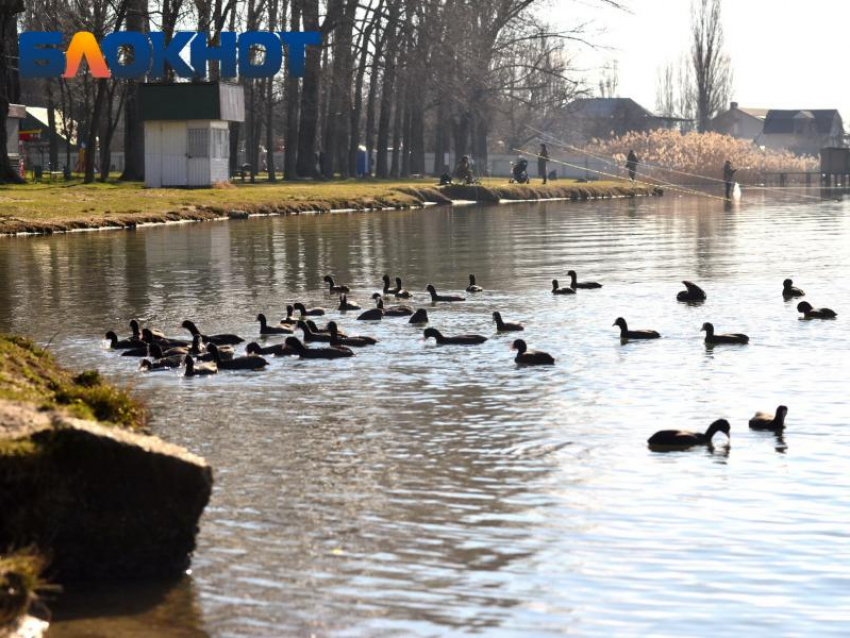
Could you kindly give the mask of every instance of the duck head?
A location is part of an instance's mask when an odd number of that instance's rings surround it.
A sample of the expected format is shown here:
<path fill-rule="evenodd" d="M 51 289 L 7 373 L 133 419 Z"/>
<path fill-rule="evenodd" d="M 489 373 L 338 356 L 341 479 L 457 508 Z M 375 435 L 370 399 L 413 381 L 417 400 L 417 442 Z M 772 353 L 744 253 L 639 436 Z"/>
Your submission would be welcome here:
<path fill-rule="evenodd" d="M 721 432 L 725 434 L 728 439 L 731 439 L 730 432 L 731 426 L 727 420 L 723 419 L 720 419 L 713 422 L 706 433 L 706 436 L 710 441 L 716 433 Z"/>
<path fill-rule="evenodd" d="M 294 308 L 291 304 L 286 306 L 287 318 L 291 317 L 294 313 Z"/>
<path fill-rule="evenodd" d="M 492 313 L 492 319 L 497 323 L 499 323 L 503 320 L 499 311 L 496 311 Z"/>
<path fill-rule="evenodd" d="M 136 319 L 132 319 L 129 324 L 132 332 L 133 336 L 138 338 L 140 335 L 140 324 Z"/>
<path fill-rule="evenodd" d="M 470 285 L 475 285 L 476 283 L 475 275 L 470 273 L 469 278 Z"/>
<path fill-rule="evenodd" d="M 257 315 L 256 320 L 257 321 L 262 325 L 260 326 L 265 326 L 267 322 L 266 316 L 262 313 L 261 313 Z"/>
<path fill-rule="evenodd" d="M 618 317 L 613 324 L 613 325 L 618 327 L 623 331 L 627 331 L 628 327 L 625 319 L 621 317 Z"/>
<path fill-rule="evenodd" d="M 526 353 L 527 349 L 527 345 L 525 341 L 521 339 L 516 339 L 512 344 L 511 349 L 516 351 L 520 354 Z"/>
<path fill-rule="evenodd" d="M 118 337 L 114 331 L 109 331 L 105 334 L 105 338 L 113 344 L 114 344 L 118 341 Z"/>
<path fill-rule="evenodd" d="M 246 350 L 247 354 L 252 355 L 257 355 L 261 354 L 261 348 L 259 344 L 255 342 L 251 342 L 246 346 Z"/>
<path fill-rule="evenodd" d="M 426 340 L 430 338 L 433 338 L 437 340 L 442 337 L 441 333 L 435 328 L 430 327 L 426 329 L 425 328 L 424 333 L 424 339 Z"/>
<path fill-rule="evenodd" d="M 569 270 L 567 274 L 574 284 L 577 279 L 577 275 L 575 271 L 573 270 Z"/>
<path fill-rule="evenodd" d="M 809 302 L 803 301 L 798 304 L 797 307 L 798 312 L 805 314 L 810 312 L 814 309 Z"/>
<path fill-rule="evenodd" d="M 333 337 L 336 337 L 338 333 L 338 327 L 335 321 L 331 321 L 327 323 L 327 328 L 330 333 Z"/>
<path fill-rule="evenodd" d="M 199 330 L 194 323 L 190 320 L 184 320 L 181 325 L 182 328 L 189 331 L 192 335 L 200 334 Z"/>
<path fill-rule="evenodd" d="M 553 290 L 559 288 L 559 283 L 557 279 L 553 279 L 552 282 L 552 286 Z"/>
<path fill-rule="evenodd" d="M 789 278 L 783 281 L 783 287 L 786 289 L 791 288 L 793 285 L 793 280 Z"/>
<path fill-rule="evenodd" d="M 432 295 L 436 295 L 436 291 L 435 287 L 431 284 L 426 285 L 426 291 L 430 293 Z"/>
<path fill-rule="evenodd" d="M 712 336 L 714 333 L 714 328 L 713 324 L 709 322 L 705 322 L 701 328 L 701 332 L 705 332 L 707 337 L 708 336 Z"/>

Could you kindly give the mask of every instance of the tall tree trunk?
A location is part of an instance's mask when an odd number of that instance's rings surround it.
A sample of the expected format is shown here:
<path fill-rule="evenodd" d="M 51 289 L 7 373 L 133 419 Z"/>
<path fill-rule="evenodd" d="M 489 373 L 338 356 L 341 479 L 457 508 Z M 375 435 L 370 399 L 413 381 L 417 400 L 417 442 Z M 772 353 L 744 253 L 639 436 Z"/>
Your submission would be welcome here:
<path fill-rule="evenodd" d="M 91 118 L 88 124 L 85 162 L 84 183 L 88 184 L 93 182 L 95 178 L 95 159 L 97 144 L 98 123 L 101 119 L 105 97 L 107 80 L 99 78 L 96 82 L 96 96 Z"/>
<path fill-rule="evenodd" d="M 51 170 L 57 170 L 59 165 L 58 152 L 58 141 L 56 133 L 57 129 L 56 112 L 53 89 L 53 79 L 45 79 L 45 90 L 47 97 L 47 109 L 49 136 L 49 159 Z"/>
<path fill-rule="evenodd" d="M 425 158 L 425 134 L 424 97 L 421 87 L 417 86 L 414 90 L 411 105 L 410 142 L 410 172 L 417 175 L 422 175 L 426 174 Z"/>
<path fill-rule="evenodd" d="M 274 106 L 274 77 L 267 78 L 266 101 L 266 159 L 269 183 L 277 181 L 274 153 L 275 147 Z M 278 0 L 269 0 L 268 10 L 269 12 L 269 30 L 273 32 L 277 30 L 278 16 Z"/>
<path fill-rule="evenodd" d="M 321 55 L 321 50 L 317 47 L 308 47 L 306 52 L 305 67 L 305 73 L 302 82 L 300 117 L 298 140 L 297 175 L 304 177 L 316 176 L 316 138 L 319 114 L 319 90 Z M 319 31 L 319 11 L 318 0 L 296 0 L 302 7 L 304 27 L 306 31 Z"/>
<path fill-rule="evenodd" d="M 369 77 L 369 88 L 366 111 L 365 142 L 367 157 L 367 172 L 369 176 L 375 174 L 376 168 L 374 164 L 375 138 L 375 123 L 379 69 L 379 61 L 381 59 L 386 33 L 379 40 L 374 52 Z"/>
<path fill-rule="evenodd" d="M 139 80 L 128 80 L 126 88 L 124 123 L 125 128 L 124 141 L 124 169 L 120 179 L 130 181 L 144 181 L 144 124 L 141 119 L 139 111 L 138 94 Z M 127 30 L 144 33 L 148 33 L 148 19 L 149 13 L 148 0 L 130 0 L 127 15 Z"/>
<path fill-rule="evenodd" d="M 388 34 L 387 52 L 381 90 L 380 111 L 378 122 L 376 161 L 376 175 L 380 178 L 385 178 L 389 176 L 390 172 L 388 164 L 387 149 L 389 142 L 391 115 L 396 74 L 396 62 L 398 46 L 398 33 L 399 29 L 397 23 L 400 9 L 398 2 L 394 2 L 390 10 L 390 20 L 387 26 Z"/>
<path fill-rule="evenodd" d="M 0 183 L 19 183 L 23 181 L 18 174 L 17 167 L 13 167 L 8 154 L 6 125 L 8 117 L 9 104 L 17 102 L 20 98 L 20 84 L 18 72 L 14 65 L 9 61 L 18 57 L 17 46 L 17 14 L 24 11 L 23 1 L 12 1 L 6 0 L 0 7 Z"/>
<path fill-rule="evenodd" d="M 433 170 L 435 175 L 440 175 L 445 171 L 451 168 L 446 166 L 445 155 L 449 147 L 447 140 L 448 129 L 447 124 L 449 120 L 446 107 L 442 98 L 438 103 L 436 114 L 434 133 L 434 140 L 435 154 Z"/>
<path fill-rule="evenodd" d="M 413 106 L 411 100 L 412 92 L 411 82 L 407 81 L 405 91 L 401 94 L 404 104 L 402 119 L 402 139 L 403 141 L 401 149 L 401 168 L 400 175 L 405 178 L 409 177 L 411 172 L 410 159 L 411 161 L 411 151 L 410 147 L 412 122 L 412 112 Z"/>
<path fill-rule="evenodd" d="M 284 99 L 285 105 L 284 163 L 284 179 L 291 180 L 297 178 L 297 146 L 299 122 L 300 86 L 299 79 L 291 76 L 289 72 L 289 65 L 287 64 Z M 296 31 L 300 30 L 301 16 L 299 0 L 293 0 L 291 6 L 290 30 Z"/>
<path fill-rule="evenodd" d="M 357 176 L 357 159 L 360 143 L 360 123 L 363 107 L 363 90 L 368 59 L 369 43 L 375 22 L 371 21 L 367 27 L 361 39 L 360 46 L 360 56 L 355 81 L 353 103 L 350 112 L 350 119 L 349 128 L 350 132 L 347 162 L 348 166 L 348 173 L 353 176 Z"/>

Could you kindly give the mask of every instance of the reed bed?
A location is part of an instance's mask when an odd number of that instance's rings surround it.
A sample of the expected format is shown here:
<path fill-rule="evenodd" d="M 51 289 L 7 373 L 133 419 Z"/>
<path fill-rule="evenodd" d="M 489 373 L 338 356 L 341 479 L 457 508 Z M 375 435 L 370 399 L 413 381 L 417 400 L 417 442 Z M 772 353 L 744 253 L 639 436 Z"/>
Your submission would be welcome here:
<path fill-rule="evenodd" d="M 738 170 L 735 177 L 738 182 L 750 184 L 764 183 L 768 173 L 799 173 L 819 170 L 819 160 L 811 156 L 798 156 L 786 151 L 762 149 L 749 141 L 715 133 L 682 133 L 670 130 L 658 130 L 650 132 L 633 132 L 608 140 L 595 140 L 585 147 L 586 152 L 613 159 L 619 166 L 618 173 L 624 177 L 627 173 L 624 166 L 628 152 L 633 149 L 639 157 L 638 180 L 656 181 L 677 184 L 703 185 L 716 184 L 715 180 L 722 180 L 722 166 L 728 158 Z M 667 171 L 657 167 L 675 169 L 680 172 Z"/>

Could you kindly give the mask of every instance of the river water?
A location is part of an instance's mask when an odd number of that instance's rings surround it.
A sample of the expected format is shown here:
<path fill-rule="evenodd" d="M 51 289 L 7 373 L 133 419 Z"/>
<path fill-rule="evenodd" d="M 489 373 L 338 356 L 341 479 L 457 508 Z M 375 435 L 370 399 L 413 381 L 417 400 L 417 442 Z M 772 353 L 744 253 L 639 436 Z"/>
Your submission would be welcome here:
<path fill-rule="evenodd" d="M 53 636 L 253 636 L 840 635 L 850 634 L 850 412 L 847 402 L 850 340 L 850 203 L 818 202 L 789 195 L 727 207 L 711 199 L 678 197 L 596 203 L 550 203 L 290 217 L 0 240 L 0 330 L 25 333 L 50 346 L 68 367 L 101 369 L 112 380 L 133 386 L 152 408 L 154 433 L 206 457 L 215 468 L 216 490 L 203 518 L 191 575 L 176 585 L 115 588 L 72 594 L 57 603 Z M 482 347 L 436 346 L 402 318 L 367 324 L 329 311 L 346 331 L 375 336 L 380 344 L 339 362 L 275 359 L 266 371 L 187 380 L 174 373 L 142 374 L 128 361 L 102 348 L 101 335 L 111 328 L 124 335 L 133 316 L 180 336 L 182 319 L 194 318 L 203 331 L 257 336 L 257 312 L 279 319 L 292 298 L 333 309 L 320 279 L 332 272 L 364 306 L 385 272 L 400 277 L 445 334 L 475 332 L 491 337 Z M 731 445 L 662 455 L 646 449 L 646 438 L 659 428 L 703 429 L 722 416 L 732 422 Z M 525 322 L 525 340 L 557 357 L 554 368 L 517 369 L 508 336 L 496 336 L 490 314 Z M 807 291 L 809 302 L 838 310 L 838 321 L 803 321 L 780 293 L 785 276 Z M 772 411 L 781 403 L 790 407 L 785 436 L 749 431 L 746 420 L 757 410 Z M 751 346 L 705 349 L 699 330 L 704 321 L 751 336 Z M 549 282 L 572 268 L 605 286 L 569 297 L 552 297 Z M 462 304 L 430 306 L 424 287 L 461 293 L 471 272 L 486 290 Z M 660 341 L 621 343 L 612 322 L 619 316 L 664 335 Z M 709 301 L 697 308 L 675 302 L 682 278 L 703 284 Z"/>

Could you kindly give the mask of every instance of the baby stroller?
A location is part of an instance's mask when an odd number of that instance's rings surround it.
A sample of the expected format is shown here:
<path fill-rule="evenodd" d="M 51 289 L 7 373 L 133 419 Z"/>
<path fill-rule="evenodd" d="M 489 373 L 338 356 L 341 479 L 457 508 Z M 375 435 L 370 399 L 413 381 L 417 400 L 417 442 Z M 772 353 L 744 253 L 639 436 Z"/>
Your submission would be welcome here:
<path fill-rule="evenodd" d="M 518 160 L 513 167 L 512 172 L 512 178 L 511 183 L 525 184 L 529 183 L 528 168 L 528 161 L 524 158 Z"/>

